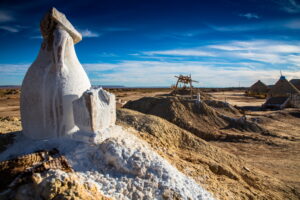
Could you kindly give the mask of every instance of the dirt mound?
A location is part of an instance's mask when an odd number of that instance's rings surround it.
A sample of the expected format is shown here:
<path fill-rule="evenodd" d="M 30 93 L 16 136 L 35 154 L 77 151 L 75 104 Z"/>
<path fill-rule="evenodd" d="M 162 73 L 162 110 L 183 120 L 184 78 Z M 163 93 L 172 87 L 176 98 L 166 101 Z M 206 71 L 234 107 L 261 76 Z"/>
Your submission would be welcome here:
<path fill-rule="evenodd" d="M 191 95 L 191 91 L 189 89 L 185 88 L 181 88 L 181 89 L 174 90 L 169 94 L 174 95 Z M 195 93 L 194 91 L 193 94 Z"/>
<path fill-rule="evenodd" d="M 300 197 L 294 188 L 286 185 L 277 179 L 270 177 L 254 167 L 246 165 L 243 160 L 208 143 L 196 136 L 161 118 L 151 115 L 147 115 L 128 109 L 117 109 L 117 115 L 118 123 L 123 126 L 132 127 L 137 130 L 135 134 L 146 141 L 162 156 L 168 160 L 182 172 L 187 175 L 193 177 L 197 182 L 215 195 L 218 199 L 296 199 Z"/>
<path fill-rule="evenodd" d="M 229 122 L 228 126 L 223 129 L 231 129 L 233 128 L 242 131 L 247 131 L 256 133 L 260 133 L 263 135 L 268 135 L 272 136 L 274 134 L 272 134 L 267 130 L 258 125 L 256 122 L 247 120 L 246 117 L 235 118 L 231 118 L 226 116 L 223 116 L 224 119 Z"/>
<path fill-rule="evenodd" d="M 191 95 L 191 91 L 187 88 L 180 88 L 176 90 L 177 91 L 173 90 L 169 94 L 173 96 L 174 95 L 190 96 Z M 211 99 L 211 95 L 208 94 L 204 92 L 197 88 L 194 88 L 192 93 L 195 98 L 198 93 L 199 93 L 201 97 L 201 99 L 206 100 Z"/>
<path fill-rule="evenodd" d="M 130 101 L 124 105 L 124 108 L 128 108 L 147 114 L 155 115 L 165 119 L 179 126 L 180 127 L 190 131 L 200 137 L 204 139 L 213 139 L 217 138 L 218 134 L 218 127 L 225 127 L 227 124 L 223 119 L 218 116 L 217 112 L 208 106 L 204 103 L 197 105 L 196 106 L 195 101 L 188 100 L 178 97 L 156 98 L 158 97 L 145 97 L 135 101 Z"/>
<path fill-rule="evenodd" d="M 254 122 L 249 122 L 246 120 L 238 120 L 242 117 L 237 109 L 228 104 L 215 101 L 202 101 L 201 103 L 197 103 L 194 101 L 179 97 L 145 97 L 135 101 L 129 101 L 124 107 L 144 113 L 158 116 L 167 120 L 186 130 L 187 130 L 199 137 L 206 140 L 231 140 L 229 141 L 237 140 L 252 139 L 257 140 L 256 136 L 249 136 L 245 137 L 245 134 L 240 132 L 248 131 L 265 135 L 269 135 L 267 130 L 264 129 Z"/>
<path fill-rule="evenodd" d="M 205 103 L 209 106 L 215 109 L 219 112 L 225 115 L 230 116 L 236 116 L 241 115 L 241 113 L 238 109 L 226 102 L 214 100 L 204 100 Z"/>

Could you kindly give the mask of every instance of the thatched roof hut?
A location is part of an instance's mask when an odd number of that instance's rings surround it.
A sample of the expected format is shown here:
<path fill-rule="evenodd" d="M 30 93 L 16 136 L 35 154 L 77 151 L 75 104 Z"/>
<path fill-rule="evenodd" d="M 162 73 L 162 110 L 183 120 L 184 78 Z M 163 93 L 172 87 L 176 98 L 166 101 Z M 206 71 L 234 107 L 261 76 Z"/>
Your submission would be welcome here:
<path fill-rule="evenodd" d="M 252 85 L 246 93 L 250 96 L 265 95 L 267 94 L 269 90 L 268 86 L 264 84 L 264 83 L 259 80 L 257 82 Z"/>
<path fill-rule="evenodd" d="M 266 101 L 263 105 L 263 107 L 268 108 L 278 108 L 282 109 L 288 107 L 299 107 L 300 105 L 300 92 L 293 84 L 286 80 L 285 76 L 281 76 L 280 78 L 268 93 L 268 97 Z"/>
<path fill-rule="evenodd" d="M 300 89 L 300 79 L 293 79 L 289 81 L 291 82 L 289 83 L 292 83 L 299 91 Z"/>
<path fill-rule="evenodd" d="M 300 92 L 294 85 L 287 81 L 285 77 L 283 76 L 280 77 L 280 78 L 268 93 L 268 97 L 287 97 L 293 94 L 300 94 Z"/>

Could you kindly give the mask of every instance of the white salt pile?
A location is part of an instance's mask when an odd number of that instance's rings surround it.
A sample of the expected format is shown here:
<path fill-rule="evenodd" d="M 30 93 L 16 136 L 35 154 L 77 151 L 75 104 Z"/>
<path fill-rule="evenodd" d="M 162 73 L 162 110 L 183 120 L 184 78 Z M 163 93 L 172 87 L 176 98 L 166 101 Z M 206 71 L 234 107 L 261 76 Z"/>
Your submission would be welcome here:
<path fill-rule="evenodd" d="M 39 141 L 30 140 L 21 135 L 17 137 L 16 141 L 13 145 L 0 155 L 0 160 L 5 160 L 14 156 L 35 151 L 41 149 L 46 149 L 57 148 L 61 153 L 65 155 L 72 166 L 83 182 L 93 181 L 97 184 L 104 195 L 118 199 L 154 199 L 173 198 L 178 197 L 184 199 L 214 199 L 206 190 L 202 188 L 192 179 L 183 174 L 156 153 L 151 150 L 144 141 L 127 132 L 118 126 L 115 126 L 110 133 L 104 134 L 99 142 L 94 144 L 80 142 L 65 138 Z"/>

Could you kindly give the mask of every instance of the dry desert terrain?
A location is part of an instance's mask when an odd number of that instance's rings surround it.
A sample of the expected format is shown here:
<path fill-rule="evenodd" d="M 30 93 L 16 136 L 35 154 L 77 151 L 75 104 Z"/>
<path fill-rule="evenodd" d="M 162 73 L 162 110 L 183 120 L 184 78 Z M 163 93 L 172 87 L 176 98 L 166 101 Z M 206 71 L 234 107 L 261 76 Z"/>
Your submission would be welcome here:
<path fill-rule="evenodd" d="M 254 122 L 259 129 L 256 131 L 251 129 L 235 127 L 226 128 L 220 128 L 221 126 L 212 127 L 213 124 L 206 127 L 201 125 L 201 121 L 194 126 L 204 130 L 211 131 L 216 131 L 216 135 L 206 136 L 199 136 L 211 145 L 219 147 L 223 151 L 234 155 L 236 159 L 240 159 L 240 163 L 245 164 L 245 170 L 251 172 L 252 167 L 259 170 L 268 177 L 275 178 L 285 184 L 292 196 L 288 196 L 289 199 L 295 199 L 300 198 L 300 109 L 291 108 L 283 110 L 269 110 L 263 111 L 258 109 L 265 100 L 244 96 L 244 91 L 238 90 L 232 90 L 230 91 L 206 91 L 204 96 L 214 101 L 221 101 L 229 103 L 232 113 L 220 107 L 215 107 L 218 113 L 227 113 L 228 116 L 233 116 L 237 117 L 245 115 L 249 121 Z M 163 97 L 172 91 L 169 89 L 108 89 L 117 96 L 117 105 L 120 118 L 123 118 L 120 123 L 122 123 L 127 120 L 126 115 L 134 116 L 134 119 L 138 122 L 146 116 L 129 110 L 131 108 L 145 114 L 156 115 L 163 118 L 172 123 L 197 135 L 197 131 L 189 128 L 172 119 L 153 111 L 139 110 L 137 101 L 141 98 L 157 98 L 165 98 Z M 22 130 L 20 119 L 19 104 L 20 93 L 19 89 L 1 89 L 0 96 L 0 134 L 5 134 L 13 132 Z M 181 150 L 171 147 L 178 157 L 178 160 L 175 155 L 169 156 L 170 153 L 164 153 L 164 144 L 151 137 L 141 133 L 139 136 L 149 142 L 151 146 L 180 170 L 194 178 L 201 183 L 206 180 L 198 180 L 194 172 L 201 169 L 195 165 L 205 161 L 199 161 L 198 155 L 193 155 L 195 151 L 189 151 L 188 148 Z M 219 187 L 218 183 L 226 180 L 220 176 L 206 188 L 211 191 Z M 176 113 L 180 117 L 189 119 L 189 115 L 186 110 L 180 110 Z M 228 190 L 234 190 L 234 183 L 227 181 Z M 133 125 L 143 132 L 150 132 L 139 125 Z M 176 129 L 174 125 L 169 125 L 164 122 L 164 127 Z M 255 190 L 264 190 L 253 184 L 246 181 L 250 186 L 254 185 Z M 192 114 L 190 124 L 196 124 L 198 119 L 193 119 Z M 225 175 L 221 173 L 210 168 L 216 175 Z M 152 128 L 155 126 L 147 124 L 151 118 L 143 125 Z M 189 172 L 184 172 L 187 170 L 186 165 L 192 166 Z M 210 118 L 203 118 L 203 120 L 208 120 L 209 125 Z M 154 119 L 153 123 L 161 123 L 156 121 L 159 119 Z M 241 199 L 254 198 L 250 196 Z M 218 158 L 210 158 L 214 161 Z M 124 104 L 127 109 L 122 108 Z M 190 158 L 185 157 L 190 154 Z M 188 164 L 183 164 L 182 160 Z M 223 190 L 218 192 L 222 194 Z M 161 148 L 157 147 L 162 144 Z M 246 191 L 244 195 L 248 195 Z"/>

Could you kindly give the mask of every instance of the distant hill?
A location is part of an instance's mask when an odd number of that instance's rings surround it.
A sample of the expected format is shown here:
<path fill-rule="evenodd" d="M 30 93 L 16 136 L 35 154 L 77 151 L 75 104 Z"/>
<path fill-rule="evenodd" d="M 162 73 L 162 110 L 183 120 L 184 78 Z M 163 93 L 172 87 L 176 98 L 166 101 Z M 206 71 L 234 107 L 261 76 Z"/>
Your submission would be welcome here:
<path fill-rule="evenodd" d="M 19 85 L 0 85 L 0 89 L 19 89 L 22 87 Z"/>
<path fill-rule="evenodd" d="M 126 86 L 120 85 L 92 85 L 93 88 L 99 88 L 97 87 L 108 88 L 123 88 Z"/>

